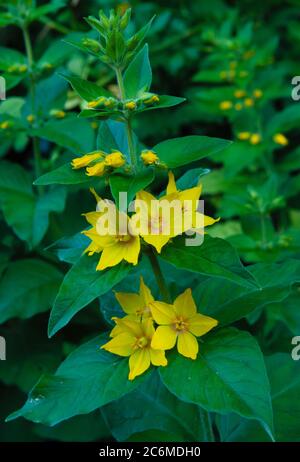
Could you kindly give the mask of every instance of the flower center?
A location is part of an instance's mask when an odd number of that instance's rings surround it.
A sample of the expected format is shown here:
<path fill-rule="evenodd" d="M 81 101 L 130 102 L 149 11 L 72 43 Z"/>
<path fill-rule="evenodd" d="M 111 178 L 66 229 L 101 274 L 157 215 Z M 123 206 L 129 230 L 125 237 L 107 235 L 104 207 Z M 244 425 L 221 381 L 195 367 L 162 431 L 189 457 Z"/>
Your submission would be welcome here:
<path fill-rule="evenodd" d="M 143 308 L 139 309 L 136 310 L 136 314 L 139 316 L 150 313 L 151 311 L 149 306 L 144 306 Z"/>
<path fill-rule="evenodd" d="M 173 324 L 173 328 L 178 332 L 188 331 L 188 324 L 182 317 L 178 317 Z"/>
<path fill-rule="evenodd" d="M 124 234 L 126 235 L 118 235 L 116 236 L 116 240 L 119 242 L 127 242 L 131 240 L 132 236 L 128 234 Z"/>
<path fill-rule="evenodd" d="M 140 337 L 142 338 L 138 338 L 135 344 L 136 349 L 137 348 L 141 348 L 142 349 L 146 347 L 147 347 L 147 346 L 149 342 L 149 340 L 145 337 Z"/>

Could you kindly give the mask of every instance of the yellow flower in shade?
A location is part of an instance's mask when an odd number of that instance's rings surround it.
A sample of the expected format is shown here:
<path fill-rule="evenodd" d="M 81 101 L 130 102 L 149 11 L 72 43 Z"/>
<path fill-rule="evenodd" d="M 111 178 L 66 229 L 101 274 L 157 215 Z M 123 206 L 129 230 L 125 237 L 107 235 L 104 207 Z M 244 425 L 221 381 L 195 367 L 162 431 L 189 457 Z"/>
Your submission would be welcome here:
<path fill-rule="evenodd" d="M 154 151 L 150 150 L 143 150 L 140 156 L 142 160 L 145 165 L 151 165 L 155 164 L 159 162 L 159 158 Z"/>
<path fill-rule="evenodd" d="M 33 114 L 29 114 L 26 118 L 29 123 L 31 123 L 35 120 L 35 116 Z"/>
<path fill-rule="evenodd" d="M 52 109 L 50 112 L 50 116 L 55 117 L 53 118 L 61 119 L 65 117 L 66 115 L 65 111 L 56 109 Z"/>
<path fill-rule="evenodd" d="M 104 153 L 100 151 L 96 151 L 91 153 L 90 153 L 77 158 L 74 158 L 71 163 L 73 169 L 79 169 L 87 166 L 91 164 L 92 162 L 104 157 Z"/>
<path fill-rule="evenodd" d="M 255 133 L 251 135 L 249 139 L 250 144 L 255 145 L 259 144 L 261 141 L 261 135 L 257 133 Z"/>
<path fill-rule="evenodd" d="M 246 78 L 249 74 L 249 72 L 245 70 L 239 72 L 239 77 L 244 78 Z"/>
<path fill-rule="evenodd" d="M 198 203 L 202 187 L 199 186 L 178 192 L 173 174 L 169 171 L 169 180 L 167 188 L 167 194 L 158 199 L 151 194 L 145 191 L 141 191 L 136 195 L 135 208 L 136 214 L 132 216 L 133 223 L 141 228 L 139 232 L 145 242 L 155 247 L 156 251 L 160 253 L 162 248 L 172 238 L 192 229 L 197 232 L 203 234 L 203 227 L 210 225 L 218 221 L 202 214 L 197 211 Z"/>
<path fill-rule="evenodd" d="M 120 151 L 114 151 L 110 154 L 106 155 L 105 159 L 104 161 L 106 166 L 116 168 L 120 167 L 124 165 L 126 161 L 123 155 Z"/>
<path fill-rule="evenodd" d="M 243 106 L 242 103 L 238 102 L 239 103 L 236 103 L 234 107 L 235 109 L 235 110 L 239 111 L 242 110 Z"/>
<path fill-rule="evenodd" d="M 244 105 L 247 107 L 252 107 L 254 104 L 254 102 L 252 98 L 246 98 L 244 101 Z"/>
<path fill-rule="evenodd" d="M 227 110 L 231 109 L 233 105 L 231 101 L 225 100 L 226 101 L 222 101 L 219 106 L 221 110 Z"/>
<path fill-rule="evenodd" d="M 242 98 L 246 96 L 246 92 L 243 90 L 239 89 L 234 92 L 234 96 L 237 98 Z"/>
<path fill-rule="evenodd" d="M 220 75 L 220 78 L 224 80 L 225 79 L 227 78 L 227 71 L 223 70 L 224 71 L 221 71 L 219 75 Z"/>
<path fill-rule="evenodd" d="M 251 134 L 250 132 L 240 132 L 237 134 L 237 138 L 240 140 L 248 140 L 250 138 Z"/>
<path fill-rule="evenodd" d="M 255 89 L 253 92 L 253 96 L 257 99 L 261 98 L 263 95 L 263 93 L 261 89 Z"/>
<path fill-rule="evenodd" d="M 124 109 L 131 110 L 132 110 L 136 109 L 136 105 L 135 101 L 131 100 L 133 101 L 129 101 L 125 103 L 124 104 Z"/>
<path fill-rule="evenodd" d="M 140 277 L 140 288 L 138 294 L 134 293 L 127 293 L 119 292 L 115 293 L 115 296 L 121 306 L 123 310 L 126 314 L 135 318 L 142 319 L 150 318 L 153 316 L 151 314 L 150 303 L 154 301 L 154 299 L 149 288 L 146 286 L 142 277 Z M 115 336 L 118 331 L 118 326 L 116 326 L 111 333 L 111 336 Z"/>
<path fill-rule="evenodd" d="M 18 70 L 21 74 L 22 73 L 26 72 L 28 68 L 27 65 L 23 64 L 19 66 L 18 65 Z"/>
<path fill-rule="evenodd" d="M 273 136 L 273 141 L 277 144 L 284 146 L 288 145 L 288 141 L 289 142 L 285 135 L 282 134 L 282 133 L 278 133 Z"/>
<path fill-rule="evenodd" d="M 129 380 L 133 380 L 138 376 L 142 374 L 149 368 L 152 363 L 155 366 L 167 366 L 167 360 L 165 356 L 165 352 L 161 349 L 155 349 L 150 345 L 155 331 L 152 319 L 149 318 L 141 322 L 131 320 L 126 317 L 118 320 L 118 326 L 121 332 L 100 348 L 120 356 L 129 357 Z"/>
<path fill-rule="evenodd" d="M 92 212 L 85 214 L 85 218 L 93 227 L 87 230 L 81 232 L 91 239 L 90 245 L 85 249 L 85 253 L 92 255 L 95 253 L 102 253 L 98 264 L 95 270 L 103 270 L 109 267 L 115 266 L 123 260 L 134 265 L 138 264 L 138 259 L 140 251 L 140 240 L 139 236 L 133 235 L 132 231 L 131 219 L 123 212 L 119 212 L 116 207 L 112 202 L 101 199 L 94 190 L 91 190 L 97 201 L 97 206 L 100 211 Z"/>
<path fill-rule="evenodd" d="M 172 349 L 177 341 L 177 348 L 179 353 L 184 356 L 192 359 L 196 359 L 199 348 L 196 337 L 202 336 L 218 325 L 218 321 L 208 316 L 197 313 L 197 309 L 193 299 L 191 289 L 187 289 L 177 297 L 172 305 L 163 302 L 157 301 L 151 303 L 151 310 L 153 318 L 159 326 L 156 330 L 151 342 L 151 346 L 156 349 L 167 350 Z"/>
<path fill-rule="evenodd" d="M 4 121 L 0 123 L 0 129 L 4 130 L 8 129 L 10 125 L 11 125 L 9 121 Z"/>

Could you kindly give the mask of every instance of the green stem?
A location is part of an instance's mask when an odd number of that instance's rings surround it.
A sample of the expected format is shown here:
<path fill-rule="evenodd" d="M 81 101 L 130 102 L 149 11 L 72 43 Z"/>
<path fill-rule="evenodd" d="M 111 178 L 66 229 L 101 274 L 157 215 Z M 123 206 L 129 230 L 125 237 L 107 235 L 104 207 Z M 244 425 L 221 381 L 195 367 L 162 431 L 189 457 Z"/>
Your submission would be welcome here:
<path fill-rule="evenodd" d="M 30 36 L 28 29 L 25 24 L 22 29 L 23 33 L 24 41 L 28 63 L 30 77 L 29 81 L 30 81 L 31 106 L 31 112 L 34 117 L 34 121 L 36 118 L 36 108 L 35 101 L 36 87 L 35 78 L 33 70 L 33 66 L 34 62 L 32 46 Z M 42 173 L 42 161 L 40 149 L 39 141 L 37 137 L 33 136 L 32 139 L 34 157 L 35 173 L 37 179 Z M 42 187 L 39 186 L 38 189 L 40 195 L 43 191 Z"/>
<path fill-rule="evenodd" d="M 200 420 L 203 434 L 205 443 L 206 442 L 214 442 L 215 440 L 213 431 L 209 412 L 208 412 L 203 409 L 199 409 L 200 415 Z"/>
<path fill-rule="evenodd" d="M 162 272 L 157 258 L 155 253 L 151 250 L 150 250 L 148 254 L 148 255 L 158 286 L 164 301 L 168 303 L 172 302 L 168 287 L 167 286 L 165 279 Z"/>
<path fill-rule="evenodd" d="M 263 249 L 266 245 L 266 240 L 267 242 L 266 235 L 266 230 L 265 219 L 265 215 L 262 211 L 260 214 L 261 232 L 262 243 Z"/>
<path fill-rule="evenodd" d="M 132 129 L 130 116 L 129 116 L 125 118 L 126 131 L 128 143 L 129 152 L 131 164 L 136 170 L 137 165 L 137 161 L 135 149 L 133 139 L 133 133 Z M 121 69 L 117 66 L 115 69 L 117 80 L 118 85 L 120 93 L 120 96 L 122 100 L 126 99 L 126 97 L 123 78 Z"/>

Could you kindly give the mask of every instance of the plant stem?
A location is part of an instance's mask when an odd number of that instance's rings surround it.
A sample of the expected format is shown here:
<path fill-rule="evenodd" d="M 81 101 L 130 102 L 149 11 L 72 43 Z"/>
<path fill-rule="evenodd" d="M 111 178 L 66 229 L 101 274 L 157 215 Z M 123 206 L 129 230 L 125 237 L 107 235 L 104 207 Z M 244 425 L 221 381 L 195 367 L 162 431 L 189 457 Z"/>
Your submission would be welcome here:
<path fill-rule="evenodd" d="M 133 133 L 132 129 L 130 116 L 129 116 L 125 118 L 125 120 L 126 132 L 127 136 L 129 152 L 131 164 L 132 165 L 135 170 L 137 166 L 137 162 L 135 149 L 133 139 Z M 126 98 L 123 78 L 121 69 L 118 67 L 116 67 L 115 70 L 121 99 L 123 100 Z"/>
<path fill-rule="evenodd" d="M 22 29 L 23 33 L 24 41 L 28 63 L 30 79 L 31 109 L 32 114 L 34 117 L 34 121 L 36 118 L 35 95 L 36 90 L 35 75 L 34 77 L 33 67 L 34 61 L 31 41 L 30 36 L 28 29 L 25 24 Z M 39 141 L 37 137 L 33 136 L 32 139 L 34 157 L 35 175 L 37 179 L 42 173 L 42 162 L 40 150 Z M 43 188 L 39 185 L 38 190 L 39 194 L 43 193 Z"/>
<path fill-rule="evenodd" d="M 265 219 L 265 215 L 262 211 L 260 214 L 261 231 L 262 245 L 264 249 L 266 245 L 266 232 Z"/>
<path fill-rule="evenodd" d="M 148 254 L 149 259 L 156 279 L 158 286 L 164 301 L 168 303 L 172 302 L 170 294 L 162 272 L 157 258 L 155 253 L 151 249 Z"/>
<path fill-rule="evenodd" d="M 203 434 L 205 443 L 206 442 L 214 442 L 215 440 L 213 431 L 209 412 L 208 412 L 203 409 L 199 409 L 200 415 L 200 420 Z"/>

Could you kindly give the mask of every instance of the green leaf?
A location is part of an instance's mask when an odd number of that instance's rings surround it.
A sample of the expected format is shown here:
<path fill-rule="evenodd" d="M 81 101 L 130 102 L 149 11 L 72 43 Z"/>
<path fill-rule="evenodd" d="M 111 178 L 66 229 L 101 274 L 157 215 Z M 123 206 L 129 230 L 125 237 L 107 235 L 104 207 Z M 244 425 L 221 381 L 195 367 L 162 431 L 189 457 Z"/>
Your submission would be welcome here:
<path fill-rule="evenodd" d="M 78 170 L 73 169 L 70 162 L 62 165 L 56 169 L 50 172 L 44 174 L 34 181 L 33 185 L 46 185 L 59 184 L 63 185 L 72 184 L 83 184 L 92 182 L 91 177 L 87 176 L 84 169 L 76 169 Z"/>
<path fill-rule="evenodd" d="M 138 109 L 137 112 L 143 112 L 157 109 L 173 107 L 186 101 L 186 98 L 176 97 L 177 96 L 163 95 L 159 95 L 159 102 L 155 103 L 155 105 L 147 107 L 143 107 L 142 109 Z"/>
<path fill-rule="evenodd" d="M 199 185 L 200 182 L 201 184 L 201 177 L 211 172 L 210 171 L 209 169 L 199 168 L 194 168 L 196 169 L 191 169 L 185 172 L 176 182 L 177 188 L 181 190 L 192 188 Z"/>
<path fill-rule="evenodd" d="M 96 99 L 101 96 L 111 96 L 110 92 L 109 92 L 96 84 L 80 78 L 76 76 L 71 76 L 60 74 L 63 78 L 69 82 L 73 88 L 78 94 L 80 97 L 87 101 L 91 101 Z"/>
<path fill-rule="evenodd" d="M 37 245 L 42 239 L 47 231 L 49 220 L 49 214 L 52 212 L 62 212 L 64 208 L 66 193 L 64 189 L 59 188 L 50 190 L 42 196 L 36 197 L 33 192 L 31 179 L 28 173 L 19 165 L 3 161 L 0 165 L 0 204 L 7 222 L 14 230 L 16 234 L 19 238 L 28 242 L 33 247 Z"/>
<path fill-rule="evenodd" d="M 150 88 L 152 80 L 152 73 L 149 58 L 148 50 L 148 46 L 146 43 L 131 62 L 128 67 L 124 75 L 124 83 L 126 98 L 136 98 L 145 92 L 147 92 Z"/>
<path fill-rule="evenodd" d="M 274 416 L 275 440 L 279 442 L 299 442 L 299 418 L 300 408 L 299 404 L 300 382 L 300 365 L 299 361 L 293 361 L 290 355 L 285 353 L 277 353 L 266 358 L 266 364 L 271 386 L 271 393 Z M 231 415 L 219 417 L 218 426 L 221 435 L 222 441 L 247 441 L 251 442 L 270 441 L 268 435 L 259 427 L 257 423 L 243 419 L 238 419 L 235 415 Z"/>
<path fill-rule="evenodd" d="M 200 405 L 206 410 L 223 414 L 233 412 L 250 419 L 256 419 L 266 428 L 269 433 L 273 430 L 271 401 L 270 396 L 270 388 L 262 354 L 255 340 L 250 334 L 231 328 L 224 328 L 204 338 L 204 342 L 199 345 L 200 352 L 196 360 L 187 359 L 176 352 L 169 356 L 169 365 L 165 368 L 160 368 L 160 373 L 163 381 L 169 390 L 182 400 Z"/>
<path fill-rule="evenodd" d="M 29 259 L 25 259 L 9 263 L 0 280 L 0 324 L 9 319 L 17 317 L 23 319 L 29 318 L 38 313 L 48 310 L 53 302 L 54 295 L 58 289 L 62 279 L 62 273 L 53 266 L 41 260 Z"/>
<path fill-rule="evenodd" d="M 102 150 L 109 153 L 112 150 L 118 150 L 122 152 L 128 160 L 130 158 L 129 153 L 128 141 L 125 124 L 124 123 L 111 120 L 100 123 L 100 126 L 97 139 L 97 149 Z M 138 147 L 138 140 L 134 133 L 133 140 L 135 151 Z"/>
<path fill-rule="evenodd" d="M 52 244 L 45 249 L 55 254 L 58 258 L 61 261 L 73 264 L 79 260 L 84 251 L 88 246 L 90 242 L 90 239 L 82 233 L 78 233 L 71 237 L 62 238 Z"/>
<path fill-rule="evenodd" d="M 297 260 L 289 260 L 279 264 L 258 264 L 247 268 L 257 282 L 258 286 L 251 289 L 241 286 L 235 284 L 230 281 L 222 281 L 215 279 L 210 279 L 201 283 L 193 292 L 194 297 L 198 304 L 200 311 L 217 319 L 222 324 L 229 324 L 236 321 L 269 303 L 283 300 L 290 293 L 292 286 L 295 282 L 300 282 L 300 262 Z"/>
<path fill-rule="evenodd" d="M 217 277 L 226 279 L 243 286 L 252 288 L 257 286 L 254 278 L 243 266 L 239 259 L 237 252 L 228 242 L 219 238 L 215 238 L 205 235 L 203 244 L 199 246 L 186 246 L 184 238 L 175 239 L 171 245 L 166 246 L 162 252 L 161 257 L 178 268 L 184 269 L 205 275 Z"/>
<path fill-rule="evenodd" d="M 133 200 L 137 192 L 143 189 L 153 182 L 154 176 L 154 172 L 152 168 L 147 168 L 142 170 L 131 176 L 127 175 L 117 174 L 110 176 L 109 181 L 110 186 L 113 197 L 118 207 L 120 207 L 119 200 L 119 192 L 127 192 L 127 201 L 126 206 Z"/>
<path fill-rule="evenodd" d="M 293 102 L 288 106 L 280 112 L 276 113 L 276 114 L 270 121 L 267 127 L 267 135 L 271 136 L 277 132 L 281 133 L 292 129 L 298 127 L 300 120 L 300 108 L 297 102 Z"/>
<path fill-rule="evenodd" d="M 134 434 L 146 431 L 146 430 L 167 431 L 172 435 L 172 441 L 205 441 L 202 431 L 201 418 L 201 409 L 196 405 L 184 402 L 180 400 L 170 393 L 162 383 L 157 373 L 150 376 L 138 389 L 111 403 L 103 407 L 101 411 L 114 437 L 118 441 L 125 441 Z M 139 406 L 135 405 L 139 402 Z"/>
<path fill-rule="evenodd" d="M 96 271 L 98 259 L 92 258 L 85 254 L 74 265 L 69 271 L 65 277 L 60 288 L 50 315 L 48 330 L 49 336 L 51 337 L 69 322 L 75 314 L 95 299 L 110 290 L 128 274 L 131 269 L 131 265 L 122 263 L 114 267 L 101 271 Z"/>
<path fill-rule="evenodd" d="M 43 127 L 34 130 L 34 135 L 52 142 L 71 150 L 77 154 L 91 152 L 94 148 L 94 133 L 93 129 L 88 121 L 81 120 L 76 117 L 69 117 L 62 120 L 56 120 L 47 122 Z"/>
<path fill-rule="evenodd" d="M 231 141 L 203 136 L 197 136 L 193 135 L 184 137 L 171 139 L 162 142 L 154 146 L 153 149 L 157 154 L 162 162 L 165 162 L 169 168 L 173 168 L 185 165 L 208 156 L 226 148 L 231 144 Z"/>
<path fill-rule="evenodd" d="M 128 359 L 118 357 L 101 349 L 101 345 L 108 341 L 107 336 L 103 335 L 85 343 L 68 356 L 58 369 L 55 375 L 44 375 L 33 389 L 23 407 L 9 416 L 7 420 L 10 421 L 19 417 L 23 417 L 34 422 L 53 426 L 76 415 L 87 414 L 100 407 L 125 395 L 140 385 L 147 375 L 138 378 L 133 381 L 128 381 Z"/>

